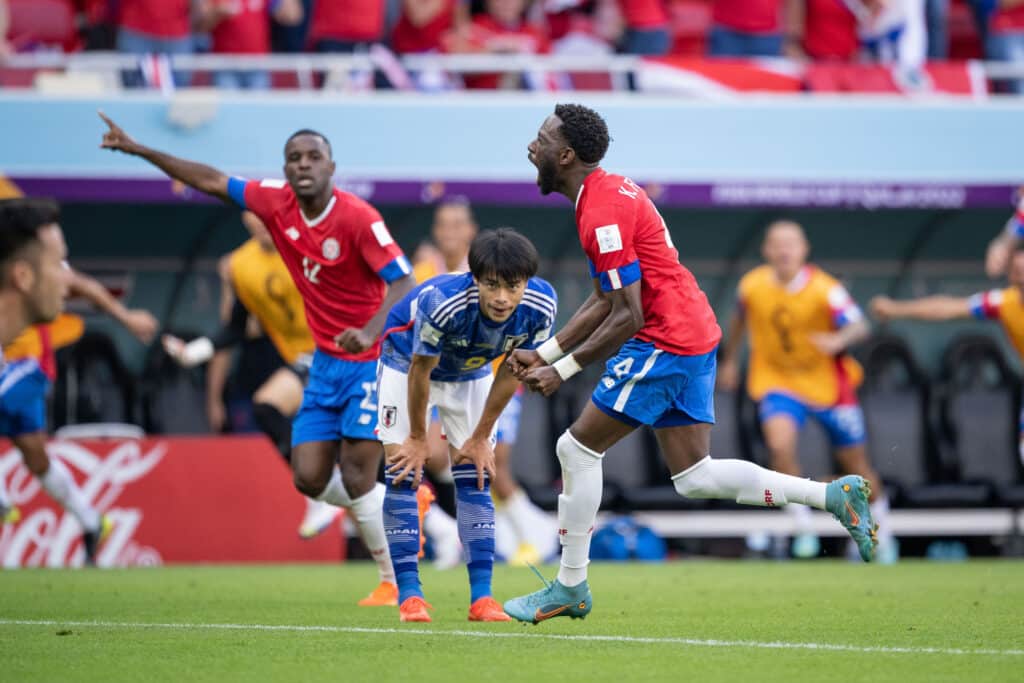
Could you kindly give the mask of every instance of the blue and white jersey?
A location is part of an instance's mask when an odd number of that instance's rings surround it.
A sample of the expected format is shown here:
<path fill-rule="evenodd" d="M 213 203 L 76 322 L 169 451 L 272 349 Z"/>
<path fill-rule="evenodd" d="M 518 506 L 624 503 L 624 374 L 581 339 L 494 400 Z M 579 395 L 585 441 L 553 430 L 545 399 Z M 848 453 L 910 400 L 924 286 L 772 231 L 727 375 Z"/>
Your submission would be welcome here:
<path fill-rule="evenodd" d="M 408 372 L 412 355 L 440 356 L 440 362 L 430 375 L 433 381 L 452 382 L 473 380 L 491 373 L 490 362 L 516 348 L 534 349 L 549 338 L 556 316 L 557 298 L 553 287 L 544 280 L 536 277 L 529 279 L 522 301 L 507 321 L 498 324 L 483 316 L 479 303 L 479 291 L 471 273 L 439 275 L 426 281 L 415 288 L 393 307 L 388 316 L 381 358 L 383 364 L 401 372 Z"/>

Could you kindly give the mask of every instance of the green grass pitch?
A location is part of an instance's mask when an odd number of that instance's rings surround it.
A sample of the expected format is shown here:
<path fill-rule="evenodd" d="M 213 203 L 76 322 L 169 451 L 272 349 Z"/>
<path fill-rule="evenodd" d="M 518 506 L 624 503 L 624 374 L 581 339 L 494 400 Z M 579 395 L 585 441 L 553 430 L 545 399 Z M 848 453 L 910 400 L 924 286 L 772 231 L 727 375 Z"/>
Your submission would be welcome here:
<path fill-rule="evenodd" d="M 585 621 L 557 619 L 539 625 L 470 623 L 466 619 L 468 591 L 464 570 L 423 572 L 427 598 L 435 606 L 433 624 L 400 625 L 395 608 L 357 608 L 354 603 L 374 585 L 375 570 L 366 563 L 326 566 L 183 567 L 98 571 L 21 570 L 0 575 L 0 681 L 362 681 L 385 682 L 540 681 L 757 681 L 899 681 L 1024 681 L 1024 564 L 1004 560 L 949 564 L 908 561 L 889 568 L 825 561 L 799 563 L 681 561 L 667 564 L 593 564 L 590 576 L 596 607 Z M 495 576 L 496 597 L 502 600 L 541 586 L 531 571 L 498 567 Z"/>

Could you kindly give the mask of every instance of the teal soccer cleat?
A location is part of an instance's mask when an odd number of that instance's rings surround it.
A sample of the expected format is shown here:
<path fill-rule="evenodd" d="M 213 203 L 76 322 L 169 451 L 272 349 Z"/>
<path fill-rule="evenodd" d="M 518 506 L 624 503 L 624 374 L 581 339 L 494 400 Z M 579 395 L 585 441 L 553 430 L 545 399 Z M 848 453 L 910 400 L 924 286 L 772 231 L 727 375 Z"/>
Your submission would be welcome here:
<path fill-rule="evenodd" d="M 541 577 L 545 584 L 545 588 L 530 594 L 508 600 L 504 605 L 504 611 L 510 616 L 520 621 L 536 624 L 542 621 L 561 616 L 568 616 L 574 619 L 587 617 L 592 608 L 592 597 L 586 581 L 574 587 L 567 587 L 556 580 L 549 583 Z"/>
<path fill-rule="evenodd" d="M 866 563 L 874 560 L 877 543 L 877 525 L 873 523 L 868 500 L 871 493 L 870 484 L 862 477 L 855 475 L 848 475 L 833 481 L 826 486 L 826 509 L 839 520 L 857 545 L 861 557 Z"/>

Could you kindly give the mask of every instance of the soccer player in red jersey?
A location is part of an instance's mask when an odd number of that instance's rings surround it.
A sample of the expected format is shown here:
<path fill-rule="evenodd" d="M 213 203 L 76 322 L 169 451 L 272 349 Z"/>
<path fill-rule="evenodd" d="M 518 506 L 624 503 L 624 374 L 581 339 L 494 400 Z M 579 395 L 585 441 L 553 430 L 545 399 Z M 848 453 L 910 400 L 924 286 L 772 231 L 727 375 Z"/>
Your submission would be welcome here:
<path fill-rule="evenodd" d="M 380 571 L 381 584 L 364 604 L 397 604 L 397 591 L 382 520 L 384 488 L 376 479 L 383 449 L 376 436 L 376 362 L 380 352 L 380 334 L 391 306 L 414 287 L 411 267 L 377 211 L 366 202 L 333 186 L 335 167 L 329 142 L 321 133 L 304 129 L 293 134 L 285 143 L 284 180 L 245 181 L 199 163 L 180 159 L 137 143 L 107 117 L 100 114 L 108 126 L 101 147 L 143 158 L 171 177 L 213 197 L 231 201 L 257 215 L 267 228 L 305 303 L 305 314 L 317 346 L 301 408 L 293 423 L 291 464 L 296 488 L 304 495 L 349 509 Z"/>
<path fill-rule="evenodd" d="M 611 141 L 606 124 L 599 114 L 581 105 L 557 105 L 528 147 L 528 158 L 537 168 L 541 194 L 557 192 L 574 201 L 578 233 L 593 279 L 593 293 L 559 332 L 535 350 L 515 350 L 508 360 L 514 372 L 533 390 L 548 396 L 589 363 L 611 357 L 587 407 L 557 442 L 556 450 L 562 469 L 563 493 L 559 496 L 558 513 L 562 554 L 558 578 L 539 591 L 504 603 L 505 612 L 517 619 L 534 623 L 557 616 L 584 617 L 592 610 L 592 597 L 586 580 L 590 540 L 603 489 L 602 459 L 606 450 L 643 424 L 652 426 L 678 494 L 693 498 L 724 498 L 751 505 L 776 506 L 795 501 L 834 513 L 852 535 L 866 561 L 873 558 L 875 538 L 868 502 L 869 486 L 860 476 L 849 476 L 826 484 L 777 473 L 742 460 L 709 457 L 717 347 L 722 334 L 710 306 L 692 274 L 682 266 L 667 225 L 645 191 L 630 179 L 604 171 L 599 165 Z"/>

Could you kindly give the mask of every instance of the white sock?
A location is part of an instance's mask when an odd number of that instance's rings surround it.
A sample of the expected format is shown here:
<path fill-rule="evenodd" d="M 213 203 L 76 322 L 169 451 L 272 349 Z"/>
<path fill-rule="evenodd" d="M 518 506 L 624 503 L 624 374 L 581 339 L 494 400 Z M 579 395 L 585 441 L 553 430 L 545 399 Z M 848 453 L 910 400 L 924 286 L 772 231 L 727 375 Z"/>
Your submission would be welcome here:
<path fill-rule="evenodd" d="M 792 518 L 795 535 L 811 534 L 812 516 L 811 509 L 805 505 L 794 503 L 790 503 L 786 505 L 786 511 Z"/>
<path fill-rule="evenodd" d="M 346 490 L 343 482 L 339 468 L 335 466 L 332 469 L 332 476 L 324 490 L 319 495 L 315 497 L 315 500 L 325 502 L 339 507 L 350 508 L 353 503 Z"/>
<path fill-rule="evenodd" d="M 597 453 L 583 446 L 566 430 L 557 442 L 556 452 L 561 463 L 563 490 L 558 499 L 559 538 L 562 546 L 561 561 L 557 580 L 567 587 L 575 586 L 586 580 L 591 538 L 601 500 L 603 485 L 602 453 Z"/>
<path fill-rule="evenodd" d="M 885 495 L 878 496 L 874 502 L 870 503 L 870 508 L 872 519 L 878 526 L 877 536 L 881 539 L 889 540 L 893 537 L 888 523 L 888 519 L 890 507 L 889 500 Z"/>
<path fill-rule="evenodd" d="M 74 481 L 70 473 L 62 462 L 56 458 L 50 458 L 48 470 L 40 479 L 41 485 L 52 498 L 59 503 L 78 520 L 84 530 L 94 532 L 99 530 L 101 517 L 99 512 L 90 505 Z"/>
<path fill-rule="evenodd" d="M 677 491 L 682 496 L 701 499 L 715 498 L 732 499 L 742 504 L 771 507 L 783 506 L 787 503 L 798 503 L 825 510 L 826 484 L 783 474 L 762 468 L 748 461 L 732 459 L 713 459 L 708 455 L 696 464 L 672 477 Z"/>
<path fill-rule="evenodd" d="M 391 560 L 383 523 L 383 504 L 385 492 L 385 485 L 378 482 L 370 492 L 352 501 L 349 509 L 356 524 L 361 538 L 377 565 L 381 582 L 396 583 L 396 579 Z"/>
<path fill-rule="evenodd" d="M 508 498 L 504 502 L 506 514 L 518 545 L 528 541 L 529 521 L 535 507 L 530 499 L 522 489 L 517 488 L 515 492 Z"/>

